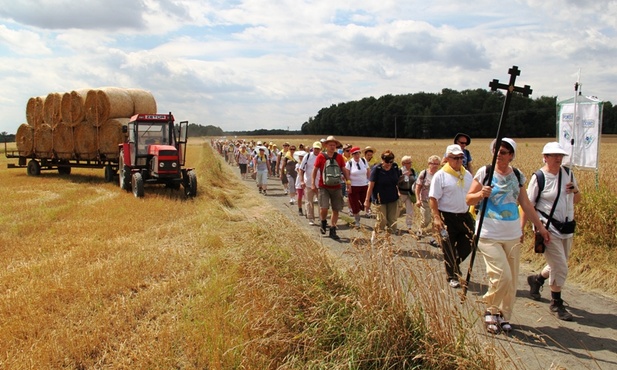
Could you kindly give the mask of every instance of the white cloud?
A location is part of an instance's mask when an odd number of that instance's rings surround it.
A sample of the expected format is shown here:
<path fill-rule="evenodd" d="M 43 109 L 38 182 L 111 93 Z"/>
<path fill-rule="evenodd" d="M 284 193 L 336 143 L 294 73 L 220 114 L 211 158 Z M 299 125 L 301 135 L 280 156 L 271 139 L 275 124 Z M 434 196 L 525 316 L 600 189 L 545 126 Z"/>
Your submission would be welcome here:
<path fill-rule="evenodd" d="M 440 92 L 444 87 L 458 90 L 485 88 L 493 77 L 504 81 L 511 65 L 518 65 L 522 72 L 518 80 L 534 89 L 533 97 L 544 95 L 565 97 L 572 94 L 573 74 L 581 67 L 585 92 L 617 102 L 612 82 L 617 78 L 617 67 L 613 67 L 617 54 L 612 42 L 616 35 L 617 3 L 521 0 L 506 3 L 483 0 L 473 2 L 447 1 L 345 0 L 336 2 L 328 0 L 205 0 L 123 0 L 70 2 L 57 0 L 20 1 L 0 0 L 0 84 L 0 102 L 5 118 L 0 125 L 0 131 L 14 131 L 24 119 L 25 104 L 29 97 L 86 87 L 111 86 L 141 87 L 151 90 L 157 99 L 161 111 L 173 111 L 178 118 L 229 129 L 299 127 L 302 123 L 324 106 L 365 97 L 420 92 Z"/>
<path fill-rule="evenodd" d="M 4 25 L 0 25 L 0 45 L 3 44 L 16 54 L 21 55 L 50 55 L 51 51 L 41 39 L 40 35 L 34 32 L 26 30 L 17 30 L 11 29 Z"/>

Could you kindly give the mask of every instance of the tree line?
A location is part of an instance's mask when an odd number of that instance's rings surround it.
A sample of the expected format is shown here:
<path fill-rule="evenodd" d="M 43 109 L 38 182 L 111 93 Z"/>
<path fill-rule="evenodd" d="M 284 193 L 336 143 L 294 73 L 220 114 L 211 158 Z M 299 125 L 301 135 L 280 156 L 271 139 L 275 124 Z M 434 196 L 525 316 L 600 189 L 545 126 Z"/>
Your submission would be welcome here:
<path fill-rule="evenodd" d="M 309 118 L 302 126 L 301 133 L 308 135 L 335 135 L 377 137 L 417 138 L 445 138 L 452 137 L 458 132 L 463 131 L 474 137 L 493 137 L 496 133 L 505 97 L 501 91 L 493 92 L 483 89 L 457 91 L 444 88 L 440 93 L 420 93 L 401 95 L 385 95 L 379 98 L 370 97 L 359 100 L 336 104 L 320 109 L 316 116 Z M 556 97 L 548 97 L 544 96 L 534 99 L 515 93 L 512 98 L 507 122 L 503 124 L 502 131 L 506 136 L 517 137 L 554 137 L 556 132 Z M 617 133 L 617 109 L 609 102 L 605 102 L 603 108 L 603 134 Z"/>

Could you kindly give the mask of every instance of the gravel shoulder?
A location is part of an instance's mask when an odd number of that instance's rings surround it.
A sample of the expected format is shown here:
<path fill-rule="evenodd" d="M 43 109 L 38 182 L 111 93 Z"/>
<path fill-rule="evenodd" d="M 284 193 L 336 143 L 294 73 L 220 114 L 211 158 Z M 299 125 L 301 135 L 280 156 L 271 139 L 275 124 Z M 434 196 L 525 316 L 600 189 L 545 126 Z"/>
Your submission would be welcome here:
<path fill-rule="evenodd" d="M 526 276 L 534 272 L 527 263 L 522 262 L 516 302 L 512 319 L 514 330 L 510 335 L 502 334 L 495 336 L 486 333 L 480 319 L 477 326 L 479 335 L 498 343 L 508 352 L 510 367 L 526 369 L 617 369 L 617 300 L 587 291 L 568 282 L 562 295 L 575 319 L 569 323 L 559 320 L 549 311 L 550 291 L 546 285 L 540 302 L 529 298 Z M 353 243 L 362 242 L 369 243 L 370 232 L 375 220 L 363 217 L 361 222 L 365 229 L 358 230 L 345 224 L 352 219 L 342 214 L 337 225 L 340 242 L 320 234 L 318 226 L 311 226 L 306 218 L 298 215 L 298 206 L 289 204 L 289 197 L 285 194 L 279 179 L 269 178 L 267 196 L 260 195 L 253 179 L 242 180 L 236 166 L 232 170 L 247 186 L 247 191 L 251 191 L 266 200 L 281 213 L 296 221 L 300 230 L 326 249 L 343 267 L 353 261 Z M 429 263 L 438 271 L 443 271 L 443 261 L 440 250 L 429 245 L 426 237 L 418 240 L 410 234 L 404 233 L 393 237 L 390 242 L 396 250 L 395 258 L 401 260 L 401 266 L 411 266 L 415 263 Z M 482 258 L 478 255 L 475 262 L 466 302 L 478 302 L 486 290 L 487 284 Z M 469 258 L 460 266 L 466 274 L 468 268 Z M 457 300 L 461 290 L 452 290 L 453 300 Z"/>

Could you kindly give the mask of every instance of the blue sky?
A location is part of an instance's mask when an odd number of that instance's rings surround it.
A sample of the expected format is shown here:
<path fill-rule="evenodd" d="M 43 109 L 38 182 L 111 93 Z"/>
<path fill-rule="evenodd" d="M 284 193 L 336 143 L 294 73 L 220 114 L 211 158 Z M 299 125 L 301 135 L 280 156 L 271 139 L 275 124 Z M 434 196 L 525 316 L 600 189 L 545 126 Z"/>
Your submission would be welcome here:
<path fill-rule="evenodd" d="M 44 0 L 0 0 L 0 107 L 2 111 L 0 130 L 12 133 L 25 121 L 26 102 L 30 97 L 85 88 L 112 86 L 142 88 L 151 91 L 156 98 L 160 112 L 172 111 L 177 119 L 234 130 L 269 128 L 297 129 L 322 107 L 370 96 L 440 91 L 444 88 L 459 90 L 485 88 L 492 79 L 508 80 L 507 70 L 514 64 L 522 70 L 517 83 L 531 85 L 534 98 L 545 96 L 571 97 L 579 68 L 581 73 L 582 92 L 617 104 L 617 44 L 614 39 L 617 26 L 617 2 L 532 0 L 505 1 L 485 0 L 470 1 L 330 0 L 161 0 L 84 0 L 76 1 Z"/>

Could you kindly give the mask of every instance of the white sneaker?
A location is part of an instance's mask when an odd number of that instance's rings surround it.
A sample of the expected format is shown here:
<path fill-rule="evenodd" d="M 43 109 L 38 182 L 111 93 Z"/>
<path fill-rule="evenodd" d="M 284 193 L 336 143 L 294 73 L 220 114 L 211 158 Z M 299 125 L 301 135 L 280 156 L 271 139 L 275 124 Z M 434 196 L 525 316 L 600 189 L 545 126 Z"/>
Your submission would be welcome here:
<path fill-rule="evenodd" d="M 309 220 L 309 224 L 310 226 L 314 226 L 315 224 L 316 223 L 312 220 Z"/>
<path fill-rule="evenodd" d="M 449 282 L 449 286 L 452 288 L 460 288 L 460 282 L 458 280 L 452 279 Z"/>
<path fill-rule="evenodd" d="M 289 203 L 292 205 L 294 204 L 294 199 L 290 199 Z"/>

